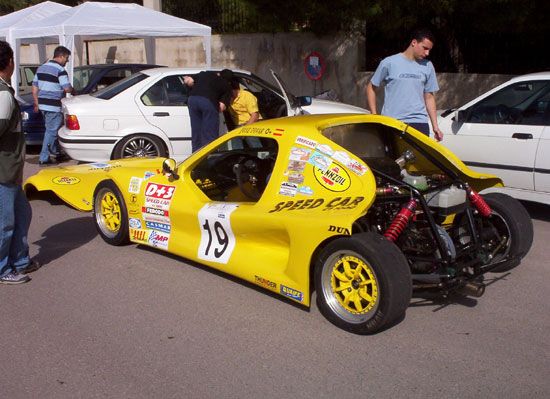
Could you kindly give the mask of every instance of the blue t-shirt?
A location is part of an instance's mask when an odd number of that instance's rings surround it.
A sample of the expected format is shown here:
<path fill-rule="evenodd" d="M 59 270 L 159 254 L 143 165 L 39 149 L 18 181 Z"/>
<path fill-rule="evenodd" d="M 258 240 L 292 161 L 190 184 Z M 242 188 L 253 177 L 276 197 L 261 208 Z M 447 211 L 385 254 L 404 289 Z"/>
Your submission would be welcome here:
<path fill-rule="evenodd" d="M 64 89 L 71 87 L 66 69 L 54 60 L 50 60 L 38 68 L 33 80 L 32 85 L 38 87 L 38 97 L 39 109 L 43 111 L 57 112 L 61 112 L 61 99 L 65 97 L 65 93 Z"/>
<path fill-rule="evenodd" d="M 424 98 L 424 93 L 432 93 L 439 90 L 434 68 L 431 62 L 427 60 L 419 60 L 421 61 L 410 60 L 400 53 L 398 53 L 382 60 L 371 79 L 371 83 L 378 87 L 385 82 L 385 87 L 384 91 L 385 95 L 384 104 L 381 114 L 395 118 L 407 123 L 428 123 L 428 118 Z"/>

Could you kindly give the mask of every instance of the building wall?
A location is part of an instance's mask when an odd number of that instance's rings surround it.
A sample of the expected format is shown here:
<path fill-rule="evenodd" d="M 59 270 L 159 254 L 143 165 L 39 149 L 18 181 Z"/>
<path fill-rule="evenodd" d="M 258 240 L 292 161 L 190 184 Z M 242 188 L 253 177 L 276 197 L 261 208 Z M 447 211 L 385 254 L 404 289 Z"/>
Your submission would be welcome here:
<path fill-rule="evenodd" d="M 373 72 L 361 71 L 361 59 L 364 46 L 361 40 L 351 35 L 318 38 L 312 34 L 296 33 L 279 33 L 275 34 L 229 34 L 212 36 L 212 66 L 243 69 L 252 71 L 268 81 L 273 82 L 269 69 L 279 73 L 295 95 L 316 95 L 327 90 L 333 90 L 341 101 L 363 107 L 367 105 L 363 89 Z M 437 103 L 439 110 L 461 105 L 487 90 L 509 79 L 508 75 L 460 74 L 439 73 L 438 78 L 441 90 L 437 93 Z M 75 54 L 75 65 L 114 62 L 146 62 L 143 39 L 123 39 L 122 40 L 89 42 L 83 49 L 82 54 Z M 156 38 L 156 64 L 174 67 L 191 67 L 205 65 L 205 56 L 201 38 Z M 326 69 L 322 78 L 317 81 L 309 80 L 304 71 L 304 59 L 312 51 L 319 52 L 326 62 Z M 31 46 L 24 46 L 22 52 L 22 62 L 38 63 L 36 50 Z M 47 54 L 53 53 L 54 46 L 49 46 Z"/>

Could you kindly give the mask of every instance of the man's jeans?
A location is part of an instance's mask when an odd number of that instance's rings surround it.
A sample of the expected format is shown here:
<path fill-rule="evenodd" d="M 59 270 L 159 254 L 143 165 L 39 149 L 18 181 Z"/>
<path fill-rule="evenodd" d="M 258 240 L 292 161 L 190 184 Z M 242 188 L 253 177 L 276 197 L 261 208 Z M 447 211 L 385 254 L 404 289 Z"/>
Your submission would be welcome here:
<path fill-rule="evenodd" d="M 219 110 L 215 108 L 211 101 L 205 97 L 199 96 L 190 96 L 188 99 L 188 107 L 190 118 L 192 133 L 192 151 L 194 152 L 213 141 L 219 137 L 219 123 L 220 121 Z"/>
<path fill-rule="evenodd" d="M 29 264 L 29 248 L 27 238 L 29 228 L 32 216 L 32 210 L 24 192 L 19 184 L 0 184 L 0 278 L 15 270 L 19 272 L 25 269 Z"/>
<path fill-rule="evenodd" d="M 56 156 L 58 155 L 57 142 L 57 135 L 58 131 L 62 124 L 63 114 L 59 112 L 42 111 L 43 116 L 45 124 L 45 132 L 41 151 L 39 157 L 39 162 L 48 162 L 50 154 Z"/>

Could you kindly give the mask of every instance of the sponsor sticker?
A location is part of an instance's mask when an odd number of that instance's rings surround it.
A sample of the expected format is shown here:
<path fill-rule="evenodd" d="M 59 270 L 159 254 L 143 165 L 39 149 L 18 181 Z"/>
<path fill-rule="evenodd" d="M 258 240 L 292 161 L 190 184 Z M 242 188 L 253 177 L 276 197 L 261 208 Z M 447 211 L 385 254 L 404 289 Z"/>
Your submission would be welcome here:
<path fill-rule="evenodd" d="M 336 151 L 332 156 L 333 159 L 345 165 L 351 160 L 351 159 L 347 152 L 343 151 Z"/>
<path fill-rule="evenodd" d="M 160 184 L 152 183 L 148 183 L 145 192 L 145 196 L 156 198 L 167 199 L 171 199 L 173 195 L 175 190 L 175 186 L 171 186 Z"/>
<path fill-rule="evenodd" d="M 133 229 L 140 229 L 142 228 L 142 224 L 140 219 L 134 218 L 129 218 L 129 227 Z"/>
<path fill-rule="evenodd" d="M 297 184 L 289 182 L 282 182 L 280 187 L 279 194 L 282 195 L 293 197 L 296 195 L 297 191 Z"/>
<path fill-rule="evenodd" d="M 313 209 L 321 207 L 323 211 L 340 210 L 348 210 L 356 208 L 360 203 L 364 201 L 365 197 L 361 196 L 355 197 L 336 197 L 326 201 L 324 198 L 315 198 L 296 200 L 283 201 L 276 204 L 268 213 L 287 211 Z"/>
<path fill-rule="evenodd" d="M 169 211 L 150 207 L 142 207 L 142 216 L 143 220 L 151 222 L 170 223 Z"/>
<path fill-rule="evenodd" d="M 367 172 L 368 168 L 367 166 L 353 159 L 351 160 L 345 164 L 347 167 L 349 169 L 354 173 L 360 176 L 364 175 Z"/>
<path fill-rule="evenodd" d="M 147 171 L 144 174 L 144 179 L 146 180 L 153 176 L 157 175 L 156 174 L 155 172 Z"/>
<path fill-rule="evenodd" d="M 132 241 L 147 244 L 148 234 L 149 233 L 147 230 L 130 228 L 129 230 L 131 239 Z"/>
<path fill-rule="evenodd" d="M 163 249 L 168 249 L 169 235 L 155 230 L 153 230 L 149 233 L 148 242 L 151 246 Z"/>
<path fill-rule="evenodd" d="M 308 186 L 299 186 L 298 189 L 298 193 L 304 195 L 310 196 L 314 194 L 313 190 Z"/>
<path fill-rule="evenodd" d="M 276 290 L 277 289 L 277 285 L 276 283 L 259 276 L 255 275 L 255 283 L 261 286 L 272 290 Z"/>
<path fill-rule="evenodd" d="M 307 163 L 308 162 L 302 161 L 291 161 L 293 160 L 289 161 L 286 171 L 286 173 L 293 171 L 296 172 L 303 172 Z"/>
<path fill-rule="evenodd" d="M 297 301 L 302 302 L 303 300 L 303 293 L 299 291 L 281 284 L 280 287 L 280 293 L 285 296 Z"/>
<path fill-rule="evenodd" d="M 304 175 L 302 173 L 291 171 L 293 172 L 289 172 L 287 177 L 289 182 L 299 184 L 303 183 L 304 179 Z"/>
<path fill-rule="evenodd" d="M 140 190 L 143 179 L 138 177 L 132 177 L 130 180 L 128 190 L 128 192 L 134 194 L 138 194 Z"/>
<path fill-rule="evenodd" d="M 171 225 L 166 223 L 155 222 L 151 222 L 147 221 L 144 223 L 146 224 L 146 228 L 153 230 L 162 231 L 160 232 L 170 233 L 171 231 Z"/>
<path fill-rule="evenodd" d="M 319 184 L 320 184 L 325 188 L 331 191 L 336 192 L 341 192 L 347 190 L 351 184 L 351 180 L 349 175 L 345 168 L 335 162 L 333 162 L 327 170 L 322 170 L 318 168 L 314 168 L 314 175 Z"/>
<path fill-rule="evenodd" d="M 299 147 L 292 147 L 290 151 L 289 161 L 308 161 L 309 158 L 312 150 Z"/>
<path fill-rule="evenodd" d="M 329 167 L 331 163 L 331 159 L 325 155 L 321 153 L 317 152 L 314 152 L 310 158 L 308 162 L 314 166 L 315 167 L 320 169 L 324 171 Z"/>
<path fill-rule="evenodd" d="M 76 177 L 66 176 L 58 176 L 54 178 L 53 177 L 52 182 L 59 185 L 74 185 L 79 183 L 80 179 Z"/>
<path fill-rule="evenodd" d="M 151 197 L 146 196 L 145 198 L 144 205 L 145 207 L 149 207 L 159 209 L 166 210 L 168 211 L 170 207 L 171 200 Z"/>
<path fill-rule="evenodd" d="M 308 147 L 314 150 L 317 145 L 317 142 L 306 137 L 302 136 L 298 136 L 295 141 L 295 143 Z"/>
<path fill-rule="evenodd" d="M 316 150 L 329 156 L 332 156 L 334 153 L 334 151 L 329 145 L 325 144 L 319 144 L 316 146 Z"/>

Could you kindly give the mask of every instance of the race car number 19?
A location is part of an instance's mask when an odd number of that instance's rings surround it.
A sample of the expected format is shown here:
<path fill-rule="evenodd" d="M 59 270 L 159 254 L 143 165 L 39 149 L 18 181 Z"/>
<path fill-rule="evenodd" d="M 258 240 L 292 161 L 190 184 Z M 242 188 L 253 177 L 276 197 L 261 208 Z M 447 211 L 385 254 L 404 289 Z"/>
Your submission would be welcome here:
<path fill-rule="evenodd" d="M 198 251 L 198 258 L 214 262 L 225 264 L 227 263 L 234 249 L 236 241 L 231 227 L 230 218 L 231 213 L 239 206 L 235 204 L 212 203 L 214 204 L 206 204 L 199 212 L 198 216 L 201 233 L 201 239 Z"/>

